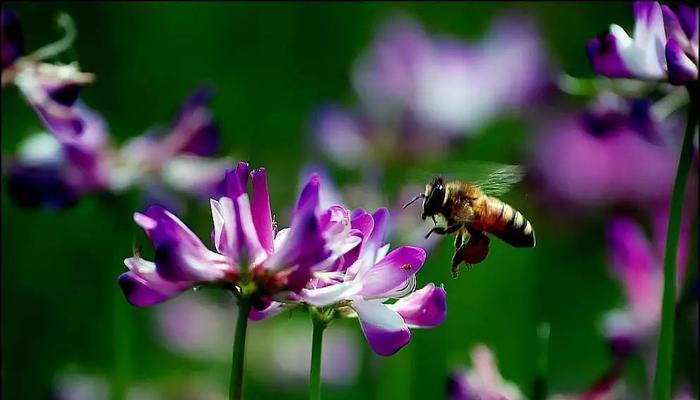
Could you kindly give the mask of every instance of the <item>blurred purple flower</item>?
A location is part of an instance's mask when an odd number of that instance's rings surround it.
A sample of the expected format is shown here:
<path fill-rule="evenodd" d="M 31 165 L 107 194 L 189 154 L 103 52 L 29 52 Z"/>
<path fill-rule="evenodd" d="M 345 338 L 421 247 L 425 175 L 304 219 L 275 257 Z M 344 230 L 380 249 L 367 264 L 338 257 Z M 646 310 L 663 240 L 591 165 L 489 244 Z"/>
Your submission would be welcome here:
<path fill-rule="evenodd" d="M 364 162 L 376 160 L 392 161 L 413 158 L 417 155 L 428 157 L 441 153 L 456 139 L 473 133 L 497 115 L 523 107 L 549 84 L 549 70 L 542 46 L 531 21 L 510 17 L 496 21 L 482 43 L 466 44 L 451 38 L 431 38 L 415 20 L 404 17 L 391 19 L 382 27 L 374 44 L 358 61 L 353 72 L 353 83 L 361 103 L 360 112 L 350 112 L 333 105 L 323 107 L 317 112 L 312 129 L 318 138 L 320 147 L 337 162 L 346 166 L 354 166 Z M 519 67 L 514 70 L 511 66 L 517 63 Z"/>
<path fill-rule="evenodd" d="M 452 400 L 519 400 L 524 398 L 517 386 L 510 382 L 504 381 L 498 369 L 493 355 L 489 348 L 484 345 L 477 345 L 471 350 L 472 364 L 472 368 L 468 370 L 462 369 L 455 372 L 448 378 L 448 397 Z"/>
<path fill-rule="evenodd" d="M 109 183 L 109 150 L 107 146 L 107 134 L 104 122 L 99 116 L 79 103 L 71 107 L 71 113 L 80 124 L 80 130 L 64 129 L 52 131 L 52 135 L 41 133 L 31 136 L 23 141 L 16 156 L 12 162 L 7 173 L 8 179 L 8 190 L 13 199 L 22 205 L 31 207 L 44 206 L 61 209 L 72 205 L 84 194 L 90 191 L 104 189 Z"/>
<path fill-rule="evenodd" d="M 661 301 L 663 289 L 663 268 L 664 246 L 668 221 L 665 213 L 657 213 L 653 219 L 653 240 L 647 239 L 641 227 L 632 218 L 622 217 L 614 218 L 608 225 L 609 258 L 612 271 L 623 287 L 627 303 L 625 309 L 612 311 L 606 315 L 603 328 L 611 350 L 618 357 L 626 357 L 638 350 L 641 345 L 649 344 L 657 333 L 661 312 Z M 681 287 L 686 267 L 690 242 L 690 219 L 684 218 L 682 224 L 678 250 L 677 267 L 677 284 Z"/>
<path fill-rule="evenodd" d="M 236 169 L 226 174 L 226 196 L 211 201 L 214 230 L 211 235 L 217 252 L 210 251 L 176 216 L 159 206 L 151 206 L 144 214 L 136 213 L 133 218 L 146 232 L 155 247 L 155 262 L 146 261 L 137 256 L 124 260 L 130 271 L 120 276 L 119 283 L 128 301 L 137 306 L 148 306 L 162 302 L 196 285 L 206 284 L 227 286 L 251 283 L 255 285 L 255 308 L 264 309 L 269 303 L 269 297 L 282 292 L 297 292 L 305 286 L 313 271 L 331 255 L 323 235 L 324 222 L 317 219 L 315 212 L 318 205 L 318 179 L 311 179 L 299 196 L 290 227 L 277 232 L 272 217 L 264 168 L 249 172 L 248 163 L 240 163 Z M 248 176 L 252 177 L 252 201 L 247 194 Z"/>
<path fill-rule="evenodd" d="M 698 8 L 687 5 L 679 5 L 675 10 L 666 5 L 661 6 L 658 2 L 640 1 L 633 4 L 635 23 L 633 37 L 631 37 L 619 26 L 613 23 L 608 30 L 589 42 L 587 48 L 588 54 L 595 71 L 599 74 L 613 78 L 633 78 L 647 80 L 667 80 L 674 85 L 683 85 L 697 79 L 698 73 Z"/>
<path fill-rule="evenodd" d="M 267 378 L 278 384 L 280 390 L 294 389 L 294 386 L 306 385 L 308 380 L 309 368 L 311 361 L 311 342 L 307 323 L 299 324 L 290 321 L 267 328 L 269 334 L 264 363 L 264 373 Z M 347 387 L 354 384 L 360 371 L 360 351 L 356 338 L 348 328 L 334 324 L 325 329 L 323 341 L 323 349 L 321 365 L 321 378 L 324 384 Z"/>
<path fill-rule="evenodd" d="M 558 201 L 557 206 L 564 204 L 576 206 L 598 206 L 622 203 L 649 207 L 667 201 L 670 196 L 677 162 L 677 151 L 674 135 L 680 131 L 677 120 L 670 117 L 658 122 L 646 102 L 639 100 L 628 101 L 612 95 L 608 97 L 601 96 L 598 103 L 578 115 L 553 121 L 535 145 L 531 168 L 544 196 Z"/>
<path fill-rule="evenodd" d="M 223 186 L 222 177 L 231 160 L 209 158 L 217 152 L 219 140 L 219 130 L 208 106 L 213 90 L 208 86 L 202 86 L 189 97 L 181 108 L 167 132 L 158 136 L 152 130 L 125 143 L 119 151 L 119 163 L 115 166 L 111 186 L 116 191 L 143 182 L 156 182 L 164 184 L 186 193 L 207 199 L 220 192 L 220 187 Z"/>
<path fill-rule="evenodd" d="M 233 337 L 230 327 L 234 325 L 236 313 L 232 311 L 232 307 L 223 307 L 205 299 L 201 296 L 184 295 L 164 304 L 156 310 L 155 319 L 161 342 L 170 350 L 178 354 L 198 359 L 213 360 L 224 362 L 230 362 L 230 356 L 225 350 L 229 348 Z"/>

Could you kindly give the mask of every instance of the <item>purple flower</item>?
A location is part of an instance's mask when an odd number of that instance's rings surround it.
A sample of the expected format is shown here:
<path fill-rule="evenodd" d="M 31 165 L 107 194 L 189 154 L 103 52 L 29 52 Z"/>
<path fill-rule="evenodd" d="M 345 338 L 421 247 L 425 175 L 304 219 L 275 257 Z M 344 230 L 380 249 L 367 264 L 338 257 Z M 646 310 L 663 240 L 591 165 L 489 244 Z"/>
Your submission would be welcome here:
<path fill-rule="evenodd" d="M 61 209 L 72 205 L 85 193 L 106 188 L 108 184 L 110 171 L 109 166 L 106 129 L 101 117 L 79 104 L 70 108 L 74 119 L 80 123 L 80 130 L 75 132 L 71 129 L 55 130 L 52 135 L 42 133 L 31 136 L 22 143 L 17 155 L 11 164 L 8 173 L 8 187 L 10 194 L 19 204 L 32 207 L 43 206 Z"/>
<path fill-rule="evenodd" d="M 336 307 L 344 315 L 356 315 L 371 348 L 379 355 L 388 356 L 394 354 L 409 342 L 411 337 L 409 328 L 431 328 L 440 325 L 446 316 L 446 294 L 443 288 L 430 284 L 414 293 L 415 275 L 425 262 L 425 250 L 404 245 L 388 253 L 389 245 L 383 242 L 388 218 L 388 210 L 379 208 L 373 215 L 359 209 L 352 213 L 350 225 L 362 238 L 362 243 L 344 256 L 334 266 L 315 274 L 316 279 L 311 281 L 300 293 L 301 300 L 316 307 Z M 386 299 L 399 299 L 395 304 L 385 304 Z"/>
<path fill-rule="evenodd" d="M 674 11 L 670 7 L 654 2 L 634 2 L 635 27 L 632 38 L 619 26 L 614 24 L 605 32 L 588 43 L 587 51 L 594 69 L 599 74 L 613 78 L 632 78 L 648 80 L 667 80 L 676 85 L 682 85 L 697 79 L 698 71 L 698 9 L 685 5 L 680 6 Z"/>
<path fill-rule="evenodd" d="M 497 21 L 481 43 L 469 44 L 450 38 L 434 38 L 429 36 L 416 21 L 408 18 L 393 18 L 383 26 L 371 48 L 360 57 L 353 72 L 353 83 L 361 104 L 359 111 L 349 111 L 333 105 L 320 108 L 314 118 L 312 129 L 318 139 L 320 147 L 336 161 L 345 166 L 353 166 L 369 161 L 397 161 L 438 155 L 447 150 L 455 139 L 472 134 L 496 116 L 522 107 L 539 94 L 548 82 L 548 69 L 543 49 L 532 24 L 528 21 L 509 18 Z M 510 66 L 516 63 L 519 67 L 514 69 Z"/>
<path fill-rule="evenodd" d="M 680 130 L 676 128 L 677 121 L 672 117 L 659 122 L 649 113 L 643 102 L 630 102 L 614 97 L 601 97 L 601 103 L 578 115 L 552 121 L 535 145 L 531 168 L 544 195 L 554 200 L 558 200 L 557 205 L 590 206 L 599 206 L 623 203 L 651 207 L 669 198 L 675 174 L 678 154 L 673 141 Z"/>
<path fill-rule="evenodd" d="M 472 364 L 472 368 L 468 370 L 458 370 L 449 377 L 448 384 L 448 397 L 452 400 L 516 400 L 523 399 L 523 396 L 515 384 L 504 381 L 498 369 L 493 355 L 489 348 L 484 345 L 477 345 L 471 350 Z"/>
<path fill-rule="evenodd" d="M 657 333 L 661 312 L 660 308 L 663 288 L 663 260 L 667 218 L 665 214 L 658 213 L 654 216 L 653 227 L 653 241 L 648 240 L 641 227 L 632 219 L 625 217 L 617 217 L 608 224 L 609 259 L 612 271 L 623 287 L 627 303 L 624 309 L 612 311 L 606 315 L 603 328 L 612 352 L 620 357 L 628 356 L 637 350 L 639 346 L 648 343 Z M 687 261 L 690 232 L 690 221 L 684 217 L 679 243 L 677 265 L 677 280 L 680 288 Z"/>
<path fill-rule="evenodd" d="M 112 182 L 112 189 L 119 190 L 143 182 L 154 180 L 165 184 L 179 191 L 205 198 L 221 193 L 220 189 L 223 185 L 222 177 L 231 160 L 227 159 L 209 159 L 217 151 L 219 142 L 219 130 L 211 112 L 208 108 L 212 93 L 212 88 L 204 86 L 194 92 L 184 103 L 165 135 L 157 135 L 152 131 L 132 139 L 123 146 L 118 153 L 120 162 L 115 166 Z"/>
<path fill-rule="evenodd" d="M 152 206 L 144 213 L 136 213 L 133 218 L 145 231 L 155 248 L 155 262 L 146 261 L 137 256 L 124 260 L 130 271 L 120 276 L 119 283 L 128 301 L 137 306 L 148 306 L 162 302 L 196 285 L 242 286 L 254 286 L 250 290 L 255 293 L 254 304 L 260 310 L 268 306 L 270 297 L 279 293 L 298 292 L 305 286 L 315 268 L 322 264 L 331 254 L 322 233 L 322 223 L 315 214 L 318 203 L 318 179 L 311 179 L 300 194 L 290 227 L 277 232 L 273 222 L 264 168 L 249 172 L 248 163 L 239 163 L 238 167 L 226 175 L 227 194 L 218 200 L 210 200 L 214 225 L 212 237 L 216 251 L 211 251 L 176 217 L 160 206 Z M 252 197 L 247 193 L 248 178 L 252 178 Z"/>

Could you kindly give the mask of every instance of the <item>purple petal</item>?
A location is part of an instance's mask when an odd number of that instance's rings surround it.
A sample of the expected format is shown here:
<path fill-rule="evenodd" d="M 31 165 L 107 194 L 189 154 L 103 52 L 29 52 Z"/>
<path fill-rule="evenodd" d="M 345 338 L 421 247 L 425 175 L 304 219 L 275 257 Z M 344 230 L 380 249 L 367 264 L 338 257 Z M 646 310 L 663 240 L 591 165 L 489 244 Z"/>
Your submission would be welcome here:
<path fill-rule="evenodd" d="M 596 38 L 590 40 L 586 48 L 589 59 L 595 72 L 598 74 L 612 78 L 632 78 L 633 74 L 625 63 L 618 47 L 617 38 L 608 31 L 603 33 Z"/>
<path fill-rule="evenodd" d="M 400 299 L 390 307 L 401 315 L 407 325 L 412 328 L 432 328 L 441 324 L 446 317 L 447 310 L 446 293 L 443 287 L 437 287 L 432 283 L 430 283 L 423 288 L 414 292 L 410 295 L 404 298 Z"/>
<path fill-rule="evenodd" d="M 249 312 L 249 319 L 254 321 L 258 321 L 266 319 L 272 317 L 281 313 L 284 309 L 283 303 L 275 302 L 271 302 L 265 309 L 261 310 L 257 310 L 256 308 L 252 307 Z"/>
<path fill-rule="evenodd" d="M 365 134 L 367 127 L 354 116 L 339 107 L 333 106 L 324 106 L 316 112 L 312 125 L 312 130 L 316 138 L 320 148 L 331 158 L 335 161 L 346 166 L 352 166 L 356 165 L 365 158 L 369 150 L 367 140 Z"/>
<path fill-rule="evenodd" d="M 189 283 L 167 281 L 163 279 L 157 274 L 155 264 L 136 257 L 132 257 L 124 260 L 125 265 L 131 270 L 119 276 L 118 283 L 128 301 L 134 306 L 143 307 L 154 305 L 169 299 L 177 295 L 191 287 Z"/>
<path fill-rule="evenodd" d="M 245 162 L 241 161 L 234 170 L 226 172 L 225 183 L 225 193 L 229 198 L 234 199 L 247 192 L 247 185 L 249 174 L 249 164 Z"/>
<path fill-rule="evenodd" d="M 224 277 L 228 273 L 233 272 L 227 262 L 226 258 L 207 249 L 199 239 L 182 221 L 160 206 L 150 206 L 145 214 L 135 213 L 134 218 L 137 224 L 143 228 L 149 238 L 153 242 L 156 252 L 155 257 L 156 267 L 159 275 L 165 279 L 172 281 L 215 281 Z"/>
<path fill-rule="evenodd" d="M 361 294 L 366 297 L 388 297 L 392 292 L 403 289 L 411 278 L 415 275 L 422 266 L 425 260 L 426 254 L 424 250 L 420 248 L 407 246 L 403 246 L 398 248 L 391 252 L 376 264 L 370 267 L 366 272 L 360 271 L 356 279 L 360 279 L 363 284 Z"/>
<path fill-rule="evenodd" d="M 682 26 L 686 36 L 695 47 L 695 51 L 697 55 L 698 37 L 699 33 L 698 26 L 698 8 L 683 4 L 679 4 L 676 9 L 678 18 Z"/>
<path fill-rule="evenodd" d="M 219 130 L 207 107 L 210 101 L 213 90 L 210 86 L 203 86 L 193 93 L 178 113 L 178 116 L 171 129 L 171 137 L 177 136 L 178 141 L 181 147 L 177 152 L 184 153 L 189 153 L 201 156 L 211 156 L 217 151 L 219 142 Z"/>
<path fill-rule="evenodd" d="M 288 233 L 283 245 L 273 254 L 268 262 L 267 267 L 270 271 L 276 272 L 285 269 L 291 269 L 288 279 L 288 289 L 296 293 L 303 288 L 311 277 L 312 269 L 330 256 L 331 252 L 327 248 L 316 218 L 312 212 L 308 212 L 303 215 L 296 216 Z"/>
<path fill-rule="evenodd" d="M 253 190 L 251 207 L 253 222 L 259 238 L 260 243 L 267 253 L 270 254 L 274 251 L 273 240 L 273 233 L 272 216 L 265 170 L 263 167 L 252 171 L 252 180 Z"/>
<path fill-rule="evenodd" d="M 608 235 L 610 258 L 610 262 L 624 287 L 627 294 L 630 305 L 634 311 L 645 318 L 655 319 L 659 313 L 662 279 L 659 259 L 655 257 L 651 243 L 646 238 L 640 227 L 632 219 L 620 217 L 615 219 L 608 224 Z"/>
<path fill-rule="evenodd" d="M 300 174 L 300 182 L 307 182 L 310 177 L 314 174 L 318 174 L 320 180 L 323 184 L 319 187 L 319 209 L 326 209 L 334 205 L 343 204 L 342 197 L 329 174 L 322 166 L 314 164 L 308 164 L 303 167 Z"/>
<path fill-rule="evenodd" d="M 19 22 L 14 14 L 10 10 L 0 9 L 1 17 L 1 24 L 2 40 L 2 70 L 13 64 L 16 59 L 23 55 L 24 51 L 23 46 L 23 38 L 21 28 Z"/>
<path fill-rule="evenodd" d="M 364 302 L 353 302 L 353 307 L 358 314 L 363 332 L 370 346 L 374 352 L 382 356 L 389 356 L 394 354 L 403 347 L 408 344 L 411 338 L 411 333 L 399 314 L 389 308 L 385 305 L 378 301 Z"/>
<path fill-rule="evenodd" d="M 667 5 L 661 5 L 666 35 L 668 39 L 672 39 L 681 44 L 684 49 L 688 49 L 690 45 L 690 42 L 682 25 L 676 13 Z"/>
<path fill-rule="evenodd" d="M 669 80 L 671 84 L 678 85 L 684 85 L 697 79 L 698 75 L 698 67 L 688 56 L 683 50 L 677 41 L 673 39 L 669 39 L 667 43 L 665 52 L 666 56 Z"/>
<path fill-rule="evenodd" d="M 320 177 L 316 174 L 312 174 L 304 187 L 303 187 L 296 204 L 295 210 L 295 214 L 298 213 L 313 212 L 318 208 L 319 202 Z"/>
<path fill-rule="evenodd" d="M 33 165 L 13 164 L 7 174 L 7 187 L 9 196 L 19 205 L 30 208 L 39 207 L 45 207 L 55 209 L 63 209 L 68 208 L 75 204 L 81 195 L 68 181 L 58 165 Z"/>

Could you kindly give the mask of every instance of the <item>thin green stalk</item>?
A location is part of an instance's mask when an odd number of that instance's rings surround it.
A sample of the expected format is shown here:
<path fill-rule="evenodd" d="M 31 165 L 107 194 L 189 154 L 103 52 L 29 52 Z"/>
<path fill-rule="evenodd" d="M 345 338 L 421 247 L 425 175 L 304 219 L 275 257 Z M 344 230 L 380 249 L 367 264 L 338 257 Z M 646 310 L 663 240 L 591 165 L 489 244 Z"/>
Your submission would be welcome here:
<path fill-rule="evenodd" d="M 119 290 L 115 290 L 112 310 L 114 326 L 113 335 L 114 343 L 113 347 L 114 353 L 113 391 L 112 396 L 113 400 L 123 400 L 126 396 L 126 391 L 129 381 L 132 362 L 131 357 L 132 351 L 132 318 L 131 311 L 128 304 L 124 299 L 122 294 Z"/>
<path fill-rule="evenodd" d="M 243 389 L 243 372 L 246 334 L 250 307 L 250 301 L 247 297 L 241 296 L 238 299 L 238 316 L 236 325 L 232 356 L 232 362 L 230 379 L 229 400 L 241 400 Z"/>
<path fill-rule="evenodd" d="M 692 147 L 693 137 L 697 123 L 697 115 L 695 111 L 696 99 L 693 94 L 693 88 L 688 87 L 691 100 L 688 110 L 687 124 L 676 175 L 670 208 L 664 263 L 664 284 L 661 322 L 657 354 L 654 387 L 654 400 L 665 400 L 670 399 L 671 393 L 673 358 L 673 346 L 675 315 L 677 262 L 676 261 L 685 188 L 692 161 Z"/>
<path fill-rule="evenodd" d="M 322 349 L 323 333 L 328 324 L 328 322 L 320 315 L 318 313 L 312 312 L 313 329 L 312 348 L 310 372 L 310 379 L 309 400 L 321 400 L 321 365 Z"/>

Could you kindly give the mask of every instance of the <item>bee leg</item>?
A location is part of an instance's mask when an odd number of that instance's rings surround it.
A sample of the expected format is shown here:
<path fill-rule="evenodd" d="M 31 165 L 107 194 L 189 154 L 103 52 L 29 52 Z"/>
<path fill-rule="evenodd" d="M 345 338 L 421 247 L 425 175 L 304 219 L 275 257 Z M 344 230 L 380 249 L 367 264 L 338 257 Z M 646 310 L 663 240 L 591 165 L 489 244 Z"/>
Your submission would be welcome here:
<path fill-rule="evenodd" d="M 460 248 L 463 243 L 463 236 L 461 232 L 457 234 L 455 238 L 454 246 L 456 250 Z"/>
<path fill-rule="evenodd" d="M 430 230 L 426 235 L 425 238 L 427 239 L 433 233 L 442 234 L 440 235 L 450 234 L 455 232 L 461 228 L 463 226 L 460 224 L 455 224 L 446 228 L 440 227 L 435 227 Z"/>

